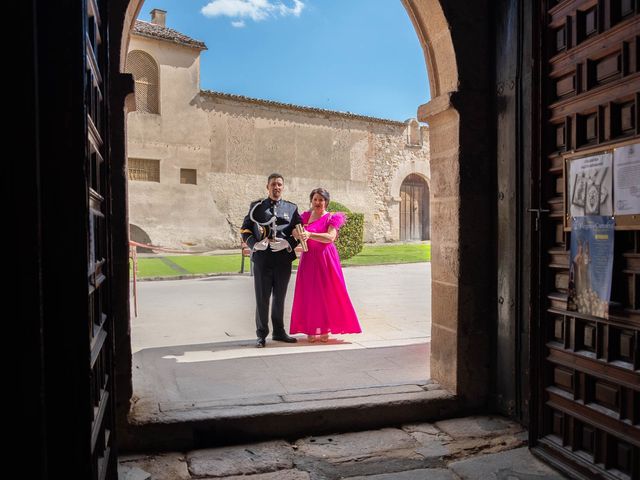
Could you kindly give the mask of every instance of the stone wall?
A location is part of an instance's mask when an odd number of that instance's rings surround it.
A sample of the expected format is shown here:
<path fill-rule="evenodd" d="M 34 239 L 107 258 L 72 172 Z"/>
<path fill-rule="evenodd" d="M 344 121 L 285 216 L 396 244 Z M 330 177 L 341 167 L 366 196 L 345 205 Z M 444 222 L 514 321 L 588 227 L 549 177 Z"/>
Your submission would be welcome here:
<path fill-rule="evenodd" d="M 298 204 L 301 210 L 308 208 L 308 193 L 321 185 L 329 190 L 334 200 L 365 216 L 365 242 L 385 242 L 399 240 L 400 186 L 408 174 L 417 173 L 429 184 L 429 135 L 426 127 L 420 127 L 422 143 L 409 138 L 409 128 L 415 121 L 399 122 L 199 90 L 199 50 L 146 38 L 132 37 L 129 50 L 144 50 L 160 64 L 160 115 L 132 111 L 128 118 L 128 158 L 160 160 L 160 182 L 129 181 L 129 221 L 146 232 L 152 243 L 172 248 L 211 249 L 239 246 L 239 227 L 251 201 L 266 196 L 266 177 L 274 171 L 285 176 L 285 198 Z M 180 184 L 181 168 L 196 169 L 197 184 Z"/>

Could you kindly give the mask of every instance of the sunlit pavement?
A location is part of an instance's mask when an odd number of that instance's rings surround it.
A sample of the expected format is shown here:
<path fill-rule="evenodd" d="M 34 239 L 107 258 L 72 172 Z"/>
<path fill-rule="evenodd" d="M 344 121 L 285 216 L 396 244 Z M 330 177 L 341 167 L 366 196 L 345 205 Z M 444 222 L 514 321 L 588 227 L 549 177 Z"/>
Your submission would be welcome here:
<path fill-rule="evenodd" d="M 267 339 L 267 349 L 254 348 L 255 338 L 253 280 L 250 276 L 220 276 L 190 280 L 144 282 L 138 283 L 138 318 L 132 318 L 132 345 L 134 353 L 134 391 L 137 401 L 134 412 L 144 418 L 179 410 L 185 405 L 195 408 L 252 404 L 260 397 L 260 404 L 281 404 L 287 395 L 332 393 L 373 388 L 408 390 L 425 386 L 429 377 L 429 352 L 431 295 L 429 263 L 344 268 L 344 273 L 350 295 L 363 329 L 363 334 L 338 336 L 325 343 L 309 343 L 300 335 L 298 344 L 285 344 Z M 295 279 L 292 275 L 284 316 L 288 327 Z"/>

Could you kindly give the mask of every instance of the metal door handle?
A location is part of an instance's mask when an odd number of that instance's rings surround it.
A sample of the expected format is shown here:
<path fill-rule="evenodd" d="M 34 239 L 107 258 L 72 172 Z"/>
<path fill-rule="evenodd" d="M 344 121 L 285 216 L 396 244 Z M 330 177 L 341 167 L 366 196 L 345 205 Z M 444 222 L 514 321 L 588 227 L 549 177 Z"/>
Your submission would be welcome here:
<path fill-rule="evenodd" d="M 534 213 L 536 214 L 535 225 L 535 231 L 539 230 L 540 221 L 540 217 L 542 213 L 549 213 L 550 211 L 549 209 L 535 208 L 529 208 L 527 211 L 530 213 Z"/>

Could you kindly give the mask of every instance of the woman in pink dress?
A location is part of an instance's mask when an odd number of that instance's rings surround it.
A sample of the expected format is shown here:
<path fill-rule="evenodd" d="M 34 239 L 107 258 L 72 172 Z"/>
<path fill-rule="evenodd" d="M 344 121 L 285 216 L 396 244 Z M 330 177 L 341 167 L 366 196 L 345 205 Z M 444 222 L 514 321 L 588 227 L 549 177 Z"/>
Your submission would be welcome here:
<path fill-rule="evenodd" d="M 307 334 L 309 342 L 313 342 L 317 339 L 326 342 L 331 334 L 361 333 L 361 328 L 347 292 L 337 249 L 334 244 L 339 229 L 346 221 L 345 213 L 326 211 L 330 199 L 329 192 L 322 188 L 317 188 L 311 192 L 310 197 L 312 209 L 301 214 L 305 231 L 300 235 L 294 230 L 294 237 L 307 239 L 308 251 L 302 253 L 297 273 L 290 328 L 290 334 L 302 333 Z"/>

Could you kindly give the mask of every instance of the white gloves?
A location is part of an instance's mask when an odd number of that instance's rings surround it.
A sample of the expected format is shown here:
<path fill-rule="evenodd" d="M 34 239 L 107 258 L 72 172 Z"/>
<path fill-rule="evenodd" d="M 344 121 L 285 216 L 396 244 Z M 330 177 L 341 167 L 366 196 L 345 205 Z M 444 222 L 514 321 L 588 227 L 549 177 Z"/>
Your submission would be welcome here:
<path fill-rule="evenodd" d="M 270 242 L 268 237 L 264 239 L 255 243 L 253 249 L 255 251 L 263 251 L 270 247 L 272 251 L 276 252 L 287 249 L 289 252 L 291 249 L 290 244 L 284 239 L 280 238 L 276 238 L 276 240 Z"/>
<path fill-rule="evenodd" d="M 276 238 L 276 240 L 270 243 L 270 247 L 272 251 L 277 252 L 286 249 L 290 251 L 291 249 L 290 244 L 284 239 L 280 238 Z"/>
<path fill-rule="evenodd" d="M 267 238 L 255 243 L 252 250 L 256 251 L 261 250 L 261 251 L 266 250 L 269 246 L 269 240 L 270 239 Z"/>

